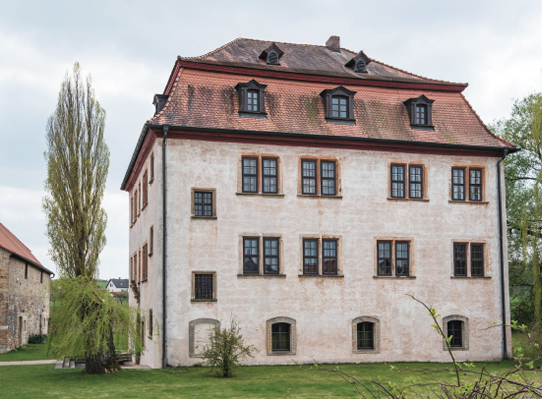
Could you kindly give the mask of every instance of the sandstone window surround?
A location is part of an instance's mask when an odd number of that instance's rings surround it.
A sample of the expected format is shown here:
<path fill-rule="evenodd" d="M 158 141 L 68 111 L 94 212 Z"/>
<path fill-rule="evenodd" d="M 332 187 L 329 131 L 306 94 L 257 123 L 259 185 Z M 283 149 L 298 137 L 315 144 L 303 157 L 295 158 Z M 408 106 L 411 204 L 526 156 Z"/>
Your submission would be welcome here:
<path fill-rule="evenodd" d="M 415 279 L 414 244 L 414 238 L 410 237 L 377 237 L 375 240 L 375 268 L 373 278 L 382 278 L 387 279 L 391 278 L 408 279 Z"/>
<path fill-rule="evenodd" d="M 201 358 L 206 347 L 209 343 L 209 334 L 215 329 L 220 328 L 220 321 L 212 318 L 199 318 L 189 322 L 189 357 L 194 358 Z"/>
<path fill-rule="evenodd" d="M 300 267 L 298 277 L 334 277 L 343 278 L 342 247 L 342 235 L 337 235 L 304 234 L 300 236 Z"/>
<path fill-rule="evenodd" d="M 201 188 L 193 187 L 191 190 L 191 217 L 194 219 L 216 219 L 217 217 L 216 205 L 217 201 L 215 188 Z"/>
<path fill-rule="evenodd" d="M 285 278 L 284 269 L 284 261 L 283 238 L 281 234 L 267 233 L 256 233 L 246 232 L 239 235 L 239 260 L 238 278 Z"/>
<path fill-rule="evenodd" d="M 352 320 L 352 354 L 375 354 L 380 353 L 380 321 L 378 318 L 371 316 L 360 316 Z M 369 323 L 372 327 L 372 332 L 370 335 L 365 327 L 364 331 L 360 331 L 360 326 L 366 327 Z M 369 343 L 367 339 L 372 337 L 372 345 L 366 345 Z"/>
<path fill-rule="evenodd" d="M 490 278 L 487 259 L 488 259 L 488 243 L 482 240 L 478 241 L 452 240 L 452 263 L 451 278 Z"/>
<path fill-rule="evenodd" d="M 455 351 L 469 351 L 469 320 L 466 316 L 458 315 L 451 315 L 443 318 L 442 321 L 443 330 L 447 337 L 452 336 L 451 349 Z M 447 352 L 447 346 L 445 342 L 443 342 L 443 350 Z"/>
<path fill-rule="evenodd" d="M 284 197 L 282 182 L 282 164 L 279 156 L 275 154 L 244 153 L 239 155 L 238 162 L 238 174 L 237 195 L 256 195 L 276 197 Z"/>
<path fill-rule="evenodd" d="M 323 198 L 342 199 L 341 174 L 340 159 L 334 158 L 307 156 L 303 156 L 299 158 L 299 165 L 298 197 L 311 198 Z"/>
<path fill-rule="evenodd" d="M 296 320 L 289 317 L 282 316 L 269 319 L 266 321 L 267 345 L 267 356 L 275 356 L 296 355 L 297 343 L 296 324 Z M 289 346 L 285 345 L 284 341 L 289 338 Z"/>
<path fill-rule="evenodd" d="M 396 201 L 405 200 L 410 201 L 429 201 L 427 194 L 428 181 L 426 168 L 423 164 L 414 162 L 412 163 L 397 161 L 389 163 L 389 168 L 388 191 L 389 195 L 387 199 Z"/>
<path fill-rule="evenodd" d="M 192 279 L 191 302 L 217 302 L 217 284 L 216 271 L 192 271 Z"/>
<path fill-rule="evenodd" d="M 486 197 L 485 183 L 486 177 L 486 169 L 482 166 L 461 166 L 457 165 L 451 167 L 450 190 L 450 203 L 475 204 L 488 204 Z"/>

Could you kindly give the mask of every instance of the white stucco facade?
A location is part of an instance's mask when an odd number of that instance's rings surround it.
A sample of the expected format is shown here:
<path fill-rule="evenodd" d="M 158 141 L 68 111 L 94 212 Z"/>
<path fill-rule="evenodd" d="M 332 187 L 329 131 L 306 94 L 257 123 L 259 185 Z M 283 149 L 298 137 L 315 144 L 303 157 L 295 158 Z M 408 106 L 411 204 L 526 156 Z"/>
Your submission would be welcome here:
<path fill-rule="evenodd" d="M 154 158 L 154 178 L 148 186 L 148 202 L 130 228 L 130 257 L 138 253 L 145 244 L 150 245 L 150 229 L 153 229 L 153 247 L 148 256 L 148 280 L 134 279 L 140 295 L 139 304 L 130 288 L 130 305 L 140 307 L 145 317 L 145 336 L 149 335 L 150 313 L 152 309 L 153 336 L 148 339 L 140 361 L 153 367 L 162 367 L 162 330 L 166 329 L 166 362 L 173 366 L 199 364 L 203 359 L 194 356 L 201 352 L 207 331 L 217 321 L 226 326 L 232 316 L 239 322 L 246 343 L 259 349 L 250 364 L 283 364 L 319 362 L 448 361 L 448 357 L 425 309 L 407 296 L 411 295 L 436 307 L 442 318 L 454 315 L 464 317 L 466 347 L 455 352 L 458 361 L 478 361 L 499 360 L 503 357 L 502 328 L 492 326 L 502 321 L 501 268 L 497 179 L 497 157 L 489 157 L 296 146 L 166 138 L 166 171 L 167 323 L 162 320 L 163 210 L 162 137 L 153 138 L 130 194 L 130 199 L 150 166 L 150 155 Z M 278 158 L 279 195 L 241 194 L 241 160 L 243 156 Z M 243 237 L 259 237 L 261 243 L 264 237 L 279 237 L 280 271 L 278 275 L 243 275 Z M 335 160 L 337 167 L 337 197 L 300 195 L 301 159 Z M 303 276 L 303 242 L 304 238 L 338 240 L 338 276 Z M 424 200 L 390 199 L 390 168 L 392 164 L 424 166 Z M 410 277 L 377 276 L 377 241 L 409 242 Z M 451 202 L 451 167 L 477 168 L 483 171 L 483 202 Z M 453 277 L 453 242 L 484 244 L 484 277 Z M 269 352 L 269 319 L 292 320 L 292 349 L 286 354 Z M 375 321 L 375 349 L 366 351 L 356 351 L 353 323 L 358 318 Z M 193 189 L 213 190 L 217 218 L 193 218 Z M 193 272 L 214 272 L 214 301 L 193 302 Z M 508 275 L 505 247 L 504 274 Z M 505 281 L 505 296 L 509 290 Z M 508 353 L 511 346 L 508 333 Z"/>

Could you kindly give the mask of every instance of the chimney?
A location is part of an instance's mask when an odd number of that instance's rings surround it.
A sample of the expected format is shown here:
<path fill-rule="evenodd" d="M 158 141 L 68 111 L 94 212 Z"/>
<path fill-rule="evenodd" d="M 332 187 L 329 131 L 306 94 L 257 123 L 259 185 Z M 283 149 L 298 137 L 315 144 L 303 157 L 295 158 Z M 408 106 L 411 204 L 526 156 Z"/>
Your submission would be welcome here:
<path fill-rule="evenodd" d="M 336 52 L 340 52 L 340 37 L 338 36 L 330 36 L 330 38 L 326 41 L 326 45 L 330 51 Z"/>
<path fill-rule="evenodd" d="M 167 95 L 155 94 L 153 102 L 153 105 L 155 105 L 155 113 L 154 115 L 158 114 L 164 107 L 167 101 L 169 96 Z"/>

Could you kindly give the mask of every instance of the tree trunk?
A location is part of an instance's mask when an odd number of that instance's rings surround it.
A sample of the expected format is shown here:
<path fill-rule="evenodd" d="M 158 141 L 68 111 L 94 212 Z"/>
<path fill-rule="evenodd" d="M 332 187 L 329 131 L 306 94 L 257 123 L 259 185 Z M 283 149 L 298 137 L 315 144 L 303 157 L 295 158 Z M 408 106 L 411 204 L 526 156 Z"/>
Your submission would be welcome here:
<path fill-rule="evenodd" d="M 100 352 L 97 355 L 88 357 L 85 363 L 85 369 L 86 373 L 91 374 L 103 374 L 117 372 L 120 368 L 116 355 L 115 350 L 113 339 L 113 335 L 112 331 L 110 331 L 106 348 L 101 348 Z"/>

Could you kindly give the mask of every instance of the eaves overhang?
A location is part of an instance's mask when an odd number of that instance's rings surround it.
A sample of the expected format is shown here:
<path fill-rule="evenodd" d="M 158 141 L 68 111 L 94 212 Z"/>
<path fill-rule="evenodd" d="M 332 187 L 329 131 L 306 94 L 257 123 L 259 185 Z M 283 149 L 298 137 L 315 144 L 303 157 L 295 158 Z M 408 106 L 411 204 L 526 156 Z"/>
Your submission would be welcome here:
<path fill-rule="evenodd" d="M 10 256 L 20 260 L 26 263 L 28 263 L 32 265 L 42 271 L 50 275 L 55 276 L 55 273 L 50 270 L 46 268 L 42 265 L 22 256 L 16 253 L 10 251 L 0 246 L 0 248 L 1 248 L 7 251 L 10 255 Z"/>

